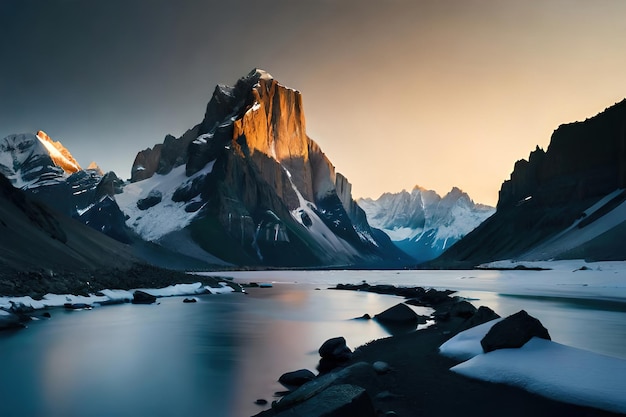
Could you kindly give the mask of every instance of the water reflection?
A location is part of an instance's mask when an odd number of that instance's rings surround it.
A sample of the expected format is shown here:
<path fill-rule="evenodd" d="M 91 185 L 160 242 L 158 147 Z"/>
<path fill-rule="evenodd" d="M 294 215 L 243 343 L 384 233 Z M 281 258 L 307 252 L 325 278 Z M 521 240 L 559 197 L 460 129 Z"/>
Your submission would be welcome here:
<path fill-rule="evenodd" d="M 276 380 L 282 373 L 302 368 L 314 370 L 318 360 L 317 349 L 329 337 L 344 336 L 351 348 L 388 335 L 388 331 L 373 320 L 352 320 L 367 313 L 373 316 L 401 301 L 398 297 L 361 292 L 326 290 L 316 291 L 312 285 L 275 284 L 273 288 L 252 288 L 247 295 L 238 294 L 200 297 L 196 304 L 182 304 L 182 298 L 160 299 L 160 305 L 127 305 L 104 307 L 88 311 L 52 311 L 52 319 L 34 323 L 24 331 L 0 334 L 0 368 L 3 376 L 0 380 L 0 416 L 90 417 L 95 416 L 135 417 L 139 415 L 162 416 L 248 416 L 263 410 L 252 402 L 259 397 L 272 401 L 273 393 L 284 389 Z M 458 294 L 476 300 L 476 305 L 487 305 L 503 316 L 524 309 L 541 320 L 557 342 L 625 358 L 626 324 L 623 305 L 618 303 L 555 299 L 545 297 L 505 296 L 486 291 L 463 291 Z M 428 315 L 430 310 L 414 308 L 419 314 Z"/>

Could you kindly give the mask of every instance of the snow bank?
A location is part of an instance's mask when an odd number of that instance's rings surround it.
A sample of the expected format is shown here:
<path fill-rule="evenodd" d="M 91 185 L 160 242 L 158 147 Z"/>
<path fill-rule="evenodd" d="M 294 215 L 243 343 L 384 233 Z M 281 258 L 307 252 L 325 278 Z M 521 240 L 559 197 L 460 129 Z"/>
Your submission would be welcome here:
<path fill-rule="evenodd" d="M 479 325 L 457 334 L 452 338 L 439 347 L 439 351 L 442 355 L 464 361 L 472 358 L 483 353 L 483 350 L 480 341 L 494 324 L 502 320 L 502 317 Z"/>
<path fill-rule="evenodd" d="M 99 292 L 103 295 L 93 295 L 85 296 L 66 294 L 46 294 L 42 300 L 35 300 L 28 296 L 20 297 L 0 297 L 0 308 L 7 309 L 11 307 L 11 302 L 18 303 L 38 309 L 49 307 L 61 307 L 68 303 L 76 304 L 81 303 L 90 305 L 105 304 L 115 302 L 128 302 L 132 300 L 134 290 L 103 290 Z M 220 282 L 220 288 L 214 288 L 202 285 L 202 283 L 198 282 L 191 284 L 178 284 L 158 289 L 138 289 L 158 297 L 164 297 L 194 295 L 199 294 L 218 294 L 234 292 L 234 289 L 224 282 Z"/>
<path fill-rule="evenodd" d="M 491 382 L 512 385 L 549 398 L 578 405 L 593 407 L 626 414 L 626 360 L 593 353 L 535 337 L 518 349 L 501 349 L 486 354 L 482 352 L 480 341 L 496 321 L 495 320 L 457 334 L 439 348 L 441 354 L 462 360 L 470 359 L 450 369 L 468 377 Z"/>

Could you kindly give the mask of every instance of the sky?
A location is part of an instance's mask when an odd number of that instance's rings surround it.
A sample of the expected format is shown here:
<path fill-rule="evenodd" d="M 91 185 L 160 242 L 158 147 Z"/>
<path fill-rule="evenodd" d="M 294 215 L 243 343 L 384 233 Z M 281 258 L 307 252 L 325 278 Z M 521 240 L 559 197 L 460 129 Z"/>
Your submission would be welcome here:
<path fill-rule="evenodd" d="M 128 179 L 136 152 L 162 142 L 167 133 L 177 137 L 201 121 L 215 84 L 231 84 L 257 66 L 271 73 L 277 81 L 302 93 L 308 133 L 353 185 L 353 197 L 375 197 L 419 185 L 445 195 L 454 185 L 467 192 L 477 202 L 496 205 L 501 182 L 509 178 L 515 161 L 526 157 L 537 145 L 546 149 L 553 131 L 561 124 L 585 119 L 626 98 L 626 24 L 626 2 L 619 0 L 491 0 L 235 0 L 223 1 L 201 0 L 0 0 L 0 138 L 13 133 L 44 131 L 68 148 L 83 167 L 95 160 L 105 172 L 111 170 Z"/>

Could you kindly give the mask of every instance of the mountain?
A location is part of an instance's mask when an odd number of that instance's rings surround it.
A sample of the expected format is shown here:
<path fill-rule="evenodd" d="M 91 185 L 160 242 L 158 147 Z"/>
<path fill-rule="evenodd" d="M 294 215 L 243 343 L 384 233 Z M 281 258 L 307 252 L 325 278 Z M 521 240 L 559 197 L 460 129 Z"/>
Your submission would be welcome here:
<path fill-rule="evenodd" d="M 455 187 L 447 194 L 443 198 L 434 191 L 429 190 L 416 186 L 410 193 L 404 190 L 399 193 L 385 193 L 375 200 L 368 198 L 358 200 L 359 206 L 363 208 L 371 225 L 384 231 L 398 247 L 421 263 L 437 257 L 445 250 L 463 237 L 495 212 L 495 208 L 488 206 L 474 203 L 466 193 Z"/>
<path fill-rule="evenodd" d="M 511 177 L 502 184 L 496 213 L 446 252 L 434 262 L 433 266 L 470 266 L 499 259 L 538 260 L 583 258 L 589 260 L 626 260 L 626 191 L 626 99 L 584 121 L 561 125 L 554 131 L 547 151 L 536 147 L 527 160 L 516 161 Z"/>
<path fill-rule="evenodd" d="M 241 265 L 298 266 L 367 265 L 395 265 L 409 263 L 410 259 L 395 247 L 384 233 L 369 226 L 365 214 L 351 196 L 351 185 L 335 168 L 317 144 L 307 136 L 301 93 L 280 84 L 267 72 L 255 69 L 231 87 L 218 85 L 206 108 L 204 119 L 177 139 L 169 134 L 163 142 L 138 153 L 131 170 L 131 182 L 115 198 L 123 212 L 128 216 L 127 224 L 146 241 L 155 242 L 167 248 L 212 261 Z"/>
<path fill-rule="evenodd" d="M 115 271 L 129 270 L 138 264 L 139 260 L 130 254 L 127 247 L 84 225 L 47 207 L 20 190 L 14 188 L 6 177 L 0 174 L 0 260 L 0 294 L 26 294 L 34 281 L 41 295 L 48 290 L 63 289 L 69 280 L 73 282 L 70 288 L 76 288 L 76 281 L 82 282 L 82 287 L 88 288 L 93 277 L 108 274 L 112 277 L 118 275 Z"/>
<path fill-rule="evenodd" d="M 59 141 L 53 141 L 43 130 L 34 134 L 29 133 L 10 135 L 0 140 L 0 171 L 10 182 L 14 186 L 21 189 L 32 198 L 62 214 L 73 217 L 123 243 L 130 243 L 131 237 L 124 221 L 123 215 L 114 200 L 108 202 L 102 200 L 121 192 L 122 183 L 112 171 L 105 175 L 93 161 L 86 170 L 82 168 L 67 149 Z"/>

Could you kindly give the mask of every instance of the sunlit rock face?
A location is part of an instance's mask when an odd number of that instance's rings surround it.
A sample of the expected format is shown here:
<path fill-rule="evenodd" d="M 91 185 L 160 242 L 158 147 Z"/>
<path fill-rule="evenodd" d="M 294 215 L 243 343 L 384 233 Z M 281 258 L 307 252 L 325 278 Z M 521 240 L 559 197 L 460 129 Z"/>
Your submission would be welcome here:
<path fill-rule="evenodd" d="M 261 70 L 254 70 L 232 86 L 217 86 L 207 107 L 203 121 L 177 139 L 166 138 L 156 164 L 155 149 L 143 151 L 137 157 L 133 172 L 143 168 L 135 178 L 146 177 L 151 173 L 165 175 L 177 166 L 185 165 L 185 175 L 194 181 L 174 193 L 179 202 L 189 202 L 185 207 L 201 207 L 190 224 L 185 226 L 194 241 L 205 250 L 230 262 L 242 264 L 301 265 L 353 264 L 359 262 L 384 262 L 387 248 L 391 250 L 394 263 L 404 256 L 384 238 L 378 243 L 361 210 L 351 197 L 349 182 L 339 174 L 317 144 L 307 136 L 302 97 L 300 92 L 282 85 L 269 74 Z M 197 177 L 209 164 L 213 164 L 210 173 Z M 159 210 L 159 204 L 145 211 Z M 213 241 L 227 242 L 219 247 Z M 206 238 L 209 230 L 214 239 Z M 167 235 L 160 240 L 167 241 Z"/>
<path fill-rule="evenodd" d="M 53 141 L 44 131 L 38 131 L 36 136 L 41 142 L 47 150 L 53 162 L 67 173 L 74 173 L 82 169 L 78 163 L 67 149 L 58 141 Z"/>
<path fill-rule="evenodd" d="M 620 190 L 626 187 L 626 99 L 583 121 L 561 125 L 554 132 L 546 152 L 537 147 L 526 160 L 517 161 L 509 179 L 502 184 L 496 214 L 442 256 L 441 262 L 460 262 L 473 264 L 501 259 L 565 259 L 626 260 L 626 246 L 622 244 L 626 237 L 626 223 L 619 222 L 610 228 L 611 221 L 601 220 L 606 216 L 623 220 L 622 205 L 626 197 Z M 600 208 L 592 209 L 598 203 Z"/>

